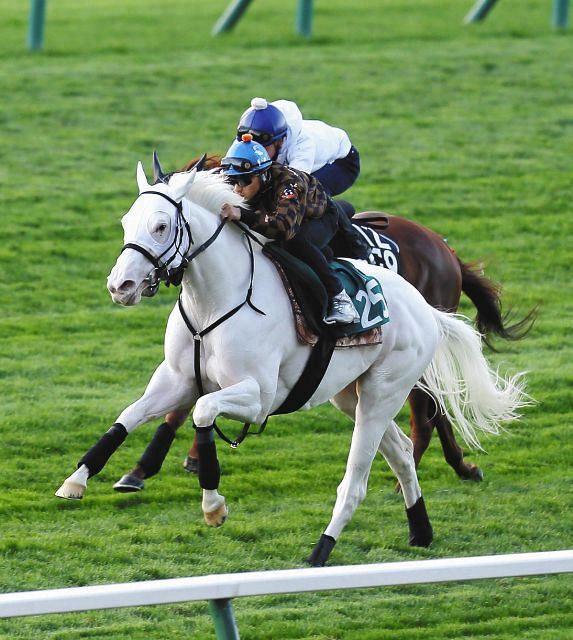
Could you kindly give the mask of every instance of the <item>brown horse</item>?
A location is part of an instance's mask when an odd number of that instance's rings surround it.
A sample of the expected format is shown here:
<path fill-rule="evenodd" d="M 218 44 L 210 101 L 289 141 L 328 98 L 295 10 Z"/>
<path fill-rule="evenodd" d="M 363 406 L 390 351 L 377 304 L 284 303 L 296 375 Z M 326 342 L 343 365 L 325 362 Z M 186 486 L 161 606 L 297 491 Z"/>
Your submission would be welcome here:
<path fill-rule="evenodd" d="M 477 311 L 475 324 L 488 346 L 492 347 L 491 338 L 495 336 L 507 340 L 519 340 L 527 334 L 535 321 L 536 309 L 532 309 L 523 319 L 507 326 L 508 315 L 503 315 L 499 287 L 483 275 L 481 267 L 461 261 L 440 235 L 410 220 L 377 212 L 364 212 L 353 216 L 353 222 L 363 229 L 373 229 L 379 237 L 378 248 L 388 246 L 388 239 L 399 248 L 399 256 L 392 266 L 407 280 L 417 288 L 431 305 L 444 311 L 455 311 L 459 304 L 462 290 L 475 306 Z M 440 411 L 429 396 L 416 388 L 409 396 L 411 430 L 410 434 L 414 447 L 414 458 L 417 467 L 430 442 L 433 429 L 437 429 L 446 460 L 461 479 L 479 481 L 484 477 L 477 465 L 466 463 L 462 449 L 456 441 L 451 423 Z M 185 421 L 191 408 L 189 410 L 173 412 L 168 415 L 137 465 L 113 487 L 119 491 L 136 491 L 143 489 L 143 480 L 158 472 L 172 440 L 172 435 Z M 195 441 L 184 463 L 185 470 L 196 472 L 198 455 Z M 209 156 L 206 167 L 218 165 L 217 156 Z M 166 431 L 171 433 L 165 437 Z"/>

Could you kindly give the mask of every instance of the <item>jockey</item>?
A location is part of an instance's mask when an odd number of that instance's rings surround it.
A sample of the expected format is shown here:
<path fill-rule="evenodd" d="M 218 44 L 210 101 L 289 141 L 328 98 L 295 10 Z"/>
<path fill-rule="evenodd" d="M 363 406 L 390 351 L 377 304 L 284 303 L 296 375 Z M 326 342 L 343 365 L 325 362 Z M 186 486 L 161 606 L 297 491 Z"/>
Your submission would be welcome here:
<path fill-rule="evenodd" d="M 272 160 L 312 175 L 318 180 L 329 196 L 339 195 L 348 189 L 356 180 L 360 172 L 360 162 L 358 150 L 352 145 L 346 131 L 317 120 L 304 120 L 301 112 L 294 102 L 280 99 L 270 104 L 263 98 L 252 98 L 251 107 L 242 114 L 237 129 L 237 141 L 245 133 L 251 133 L 254 141 L 263 145 Z M 349 220 L 355 212 L 351 204 L 345 201 L 335 203 L 339 217 L 339 230 L 347 250 L 345 256 L 366 259 L 370 252 L 366 244 L 354 230 Z"/>
<path fill-rule="evenodd" d="M 338 195 L 347 190 L 356 180 L 360 172 L 360 161 L 357 149 L 352 145 L 346 132 L 317 120 L 304 120 L 301 112 L 294 102 L 280 99 L 270 104 L 263 98 L 253 98 L 250 108 L 245 111 L 240 119 L 237 130 L 238 141 L 244 133 L 251 133 L 255 142 L 262 144 L 272 160 L 312 175 L 320 181 L 327 194 L 333 196 Z"/>
<path fill-rule="evenodd" d="M 223 219 L 240 220 L 256 231 L 269 238 L 279 240 L 284 248 L 311 267 L 324 285 L 329 299 L 329 308 L 325 323 L 349 324 L 358 319 L 358 315 L 339 278 L 329 264 L 323 250 L 330 251 L 327 245 L 337 231 L 338 215 L 320 182 L 312 176 L 301 171 L 272 162 L 264 147 L 253 140 L 253 135 L 243 134 L 240 141 L 234 141 L 221 163 L 222 171 L 233 186 L 235 191 L 246 200 L 249 208 L 237 207 L 226 204 L 222 207 L 221 215 Z"/>

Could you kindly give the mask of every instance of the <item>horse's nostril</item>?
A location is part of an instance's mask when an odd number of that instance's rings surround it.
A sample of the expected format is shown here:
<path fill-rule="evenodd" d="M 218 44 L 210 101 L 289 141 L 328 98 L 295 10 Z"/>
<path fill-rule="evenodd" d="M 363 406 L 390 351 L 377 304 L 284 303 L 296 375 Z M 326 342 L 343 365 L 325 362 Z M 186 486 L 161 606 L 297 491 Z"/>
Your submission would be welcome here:
<path fill-rule="evenodd" d="M 131 280 L 126 280 L 121 284 L 117 290 L 119 293 L 123 293 L 132 289 L 135 287 L 135 282 Z"/>

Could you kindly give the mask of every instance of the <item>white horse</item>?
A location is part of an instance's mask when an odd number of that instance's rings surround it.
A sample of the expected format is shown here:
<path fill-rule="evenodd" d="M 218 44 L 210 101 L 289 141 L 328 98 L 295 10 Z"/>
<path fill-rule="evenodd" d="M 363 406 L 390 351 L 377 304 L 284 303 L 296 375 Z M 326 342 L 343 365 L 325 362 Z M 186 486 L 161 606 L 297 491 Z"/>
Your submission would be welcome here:
<path fill-rule="evenodd" d="M 259 425 L 281 405 L 300 376 L 312 348 L 297 341 L 292 310 L 280 278 L 273 264 L 237 225 L 222 223 L 219 213 L 223 204 L 244 205 L 220 175 L 207 172 L 174 173 L 169 179 L 149 186 L 142 165 L 138 162 L 137 179 L 140 193 L 123 220 L 125 246 L 108 278 L 108 288 L 115 303 L 137 305 L 143 295 L 154 295 L 161 279 L 182 282 L 181 298 L 169 317 L 165 337 L 165 358 L 153 375 L 142 397 L 123 411 L 109 431 L 82 458 L 55 495 L 75 500 L 83 497 L 89 478 L 99 472 L 128 434 L 142 424 L 170 412 L 192 410 L 199 443 L 199 480 L 203 491 L 202 508 L 207 525 L 220 526 L 228 516 L 225 498 L 218 492 L 220 476 L 212 427 L 218 415 Z M 377 450 L 381 452 L 398 478 L 403 491 L 412 544 L 428 546 L 433 538 L 414 464 L 411 442 L 393 421 L 411 390 L 424 376 L 424 386 L 472 444 L 478 444 L 477 432 L 499 433 L 502 421 L 517 419 L 519 409 L 528 403 L 519 374 L 504 380 L 491 370 L 482 353 L 479 334 L 459 317 L 432 309 L 414 287 L 391 271 L 358 260 L 354 265 L 380 282 L 388 304 L 390 320 L 383 328 L 383 343 L 336 350 L 324 378 L 303 409 L 309 409 L 329 400 L 356 422 L 345 474 L 339 486 L 331 520 L 308 560 L 313 565 L 323 565 L 343 529 L 366 494 L 368 475 Z"/>

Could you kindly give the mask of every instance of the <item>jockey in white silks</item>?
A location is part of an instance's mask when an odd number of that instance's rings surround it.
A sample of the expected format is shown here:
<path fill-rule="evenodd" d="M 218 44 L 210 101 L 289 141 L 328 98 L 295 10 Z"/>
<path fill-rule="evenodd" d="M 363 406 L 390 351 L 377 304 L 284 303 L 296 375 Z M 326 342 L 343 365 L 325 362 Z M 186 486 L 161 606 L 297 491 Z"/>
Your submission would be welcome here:
<path fill-rule="evenodd" d="M 251 107 L 242 114 L 237 129 L 237 141 L 246 133 L 250 133 L 255 141 L 263 145 L 273 161 L 310 174 L 319 181 L 328 195 L 332 197 L 342 194 L 354 184 L 360 173 L 360 159 L 358 151 L 351 142 L 346 131 L 319 120 L 305 120 L 296 103 L 286 100 L 279 100 L 269 103 L 263 98 L 252 98 Z M 349 219 L 355 212 L 354 207 L 347 201 L 336 202 L 339 217 L 339 231 L 348 250 L 345 256 L 356 258 L 367 259 L 369 252 L 358 233 L 354 231 Z"/>

